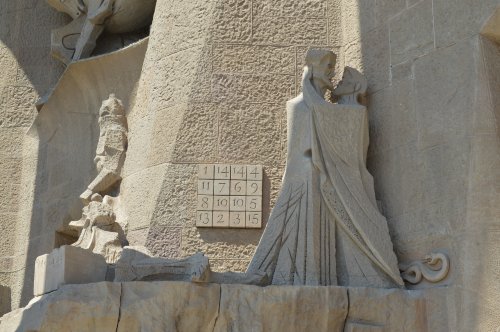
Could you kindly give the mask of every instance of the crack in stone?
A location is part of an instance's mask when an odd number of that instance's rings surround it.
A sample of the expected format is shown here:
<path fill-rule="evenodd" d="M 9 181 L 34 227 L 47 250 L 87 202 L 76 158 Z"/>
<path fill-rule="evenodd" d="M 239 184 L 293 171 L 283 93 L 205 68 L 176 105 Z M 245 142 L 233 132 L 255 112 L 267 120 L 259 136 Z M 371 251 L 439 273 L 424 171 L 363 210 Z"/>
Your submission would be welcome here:
<path fill-rule="evenodd" d="M 222 286 L 223 285 L 219 284 L 219 294 L 218 307 L 217 316 L 216 316 L 212 332 L 215 332 L 217 327 L 217 323 L 220 316 L 221 303 L 222 295 Z"/>
<path fill-rule="evenodd" d="M 347 302 L 347 306 L 346 317 L 345 315 L 342 331 L 346 332 L 345 331 L 347 322 L 350 311 L 350 307 L 351 303 L 350 298 L 350 292 L 349 288 L 346 287 Z"/>
<path fill-rule="evenodd" d="M 122 301 L 123 287 L 123 283 L 120 282 L 120 296 L 119 301 L 118 316 L 117 323 L 116 327 L 115 332 L 118 332 L 120 320 L 121 320 L 121 313 Z"/>

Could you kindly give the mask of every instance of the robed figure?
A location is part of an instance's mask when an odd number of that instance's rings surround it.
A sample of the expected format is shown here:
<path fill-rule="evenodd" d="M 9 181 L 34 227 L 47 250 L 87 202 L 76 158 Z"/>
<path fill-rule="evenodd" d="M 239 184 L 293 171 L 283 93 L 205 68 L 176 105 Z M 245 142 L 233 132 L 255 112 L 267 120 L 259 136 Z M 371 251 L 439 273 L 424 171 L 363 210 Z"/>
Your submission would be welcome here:
<path fill-rule="evenodd" d="M 336 57 L 332 52 L 321 50 L 308 50 L 303 78 L 303 93 L 287 103 L 288 129 L 288 152 L 286 168 L 280 193 L 255 254 L 246 273 L 259 271 L 267 273 L 270 283 L 281 285 L 331 285 L 377 287 L 403 286 L 386 219 L 377 209 L 372 178 L 366 168 L 366 156 L 368 145 L 368 125 L 367 108 L 357 103 L 357 97 L 366 91 L 366 81 L 360 73 L 351 68 L 346 68 L 342 82 L 334 89 L 331 83 Z M 323 98 L 328 90 L 339 97 L 339 103 L 333 104 Z"/>

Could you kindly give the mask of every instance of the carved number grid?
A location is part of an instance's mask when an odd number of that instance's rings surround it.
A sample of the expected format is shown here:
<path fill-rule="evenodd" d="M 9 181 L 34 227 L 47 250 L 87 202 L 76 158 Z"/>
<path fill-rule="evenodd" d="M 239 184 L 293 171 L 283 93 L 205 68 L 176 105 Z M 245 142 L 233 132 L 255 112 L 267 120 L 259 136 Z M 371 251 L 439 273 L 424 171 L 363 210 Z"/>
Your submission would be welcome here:
<path fill-rule="evenodd" d="M 262 189 L 263 169 L 261 165 L 238 165 L 216 164 L 199 165 L 198 179 L 197 214 L 196 227 L 221 228 L 261 228 L 262 224 Z"/>

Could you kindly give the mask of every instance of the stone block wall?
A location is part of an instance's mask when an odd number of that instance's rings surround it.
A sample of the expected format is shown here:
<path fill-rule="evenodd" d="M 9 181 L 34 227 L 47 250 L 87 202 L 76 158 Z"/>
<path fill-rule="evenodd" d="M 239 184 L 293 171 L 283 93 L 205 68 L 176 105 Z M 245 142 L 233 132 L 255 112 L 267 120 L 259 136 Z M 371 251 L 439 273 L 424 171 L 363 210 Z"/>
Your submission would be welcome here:
<path fill-rule="evenodd" d="M 498 0 L 471 1 L 463 0 L 378 1 L 344 0 L 342 10 L 344 38 L 345 64 L 362 68 L 369 81 L 370 144 L 368 166 L 374 177 L 377 199 L 382 201 L 399 261 L 415 260 L 434 250 L 448 252 L 452 263 L 449 277 L 438 285 L 452 285 L 456 300 L 450 310 L 456 317 L 451 330 L 493 330 L 498 327 L 500 319 L 492 310 L 499 291 L 494 276 L 498 276 L 498 244 L 492 239 L 499 230 L 499 147 L 497 85 L 499 58 L 498 45 L 481 35 L 483 28 L 500 4 Z M 436 286 L 423 282 L 416 289 Z M 495 33 L 491 32 L 488 38 L 494 39 Z M 358 25 L 352 20 L 358 18 Z"/>

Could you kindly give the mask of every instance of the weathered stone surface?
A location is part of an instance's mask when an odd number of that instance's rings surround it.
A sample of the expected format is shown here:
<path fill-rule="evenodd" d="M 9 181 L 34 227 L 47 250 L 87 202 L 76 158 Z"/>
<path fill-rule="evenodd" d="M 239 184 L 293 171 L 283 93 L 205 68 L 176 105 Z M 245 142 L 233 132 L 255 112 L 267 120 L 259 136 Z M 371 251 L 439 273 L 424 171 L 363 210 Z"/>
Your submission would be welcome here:
<path fill-rule="evenodd" d="M 345 65 L 361 70 L 365 75 L 368 81 L 368 93 L 375 92 L 389 85 L 390 77 L 390 51 L 389 32 L 388 25 L 384 24 L 377 28 L 367 32 L 360 37 L 360 39 L 345 45 Z"/>
<path fill-rule="evenodd" d="M 284 16 L 291 17 L 295 16 L 302 17 L 312 17 L 316 18 L 321 17 L 325 17 L 327 8 L 327 0 L 305 0 L 292 3 L 282 0 L 275 1 L 267 0 L 258 0 L 253 2 L 253 14 L 256 16 L 264 16 L 271 17 Z"/>
<path fill-rule="evenodd" d="M 393 289 L 346 288 L 336 287 L 262 287 L 238 285 L 196 284 L 181 282 L 157 282 L 100 283 L 81 285 L 67 285 L 56 291 L 33 300 L 27 307 L 3 316 L 0 320 L 0 331 L 97 331 L 262 331 L 302 331 L 306 330 L 323 331 L 466 331 L 454 322 L 456 310 L 447 304 L 451 289 L 446 287 L 432 290 L 418 291 L 409 291 Z"/>
<path fill-rule="evenodd" d="M 275 158 L 280 155 L 281 145 L 281 118 L 283 114 L 277 105 L 272 104 L 256 105 L 250 108 L 241 105 L 223 104 L 220 110 L 220 126 L 226 129 L 219 136 L 219 148 L 218 153 L 220 160 L 233 163 L 240 163 L 270 165 L 275 164 L 281 160 Z"/>
<path fill-rule="evenodd" d="M 215 44 L 213 48 L 213 67 L 214 73 L 250 73 L 261 72 L 292 75 L 295 74 L 295 52 L 294 47 L 269 46 L 232 45 L 219 44 Z"/>
<path fill-rule="evenodd" d="M 1 245 L 15 246 L 15 254 L 1 257 L 0 283 L 12 286 L 13 308 L 17 307 L 22 294 L 31 294 L 32 273 L 30 266 L 36 256 L 53 248 L 55 231 L 82 209 L 66 197 L 80 192 L 93 177 L 91 146 L 96 143 L 95 108 L 111 92 L 123 91 L 129 100 L 130 130 L 129 153 L 120 194 L 124 199 L 122 216 L 128 216 L 130 230 L 146 241 L 149 224 L 171 227 L 174 232 L 158 231 L 151 244 L 166 255 L 193 251 L 209 247 L 218 268 L 241 270 L 250 259 L 260 232 L 250 233 L 211 233 L 194 231 L 193 164 L 204 162 L 231 162 L 233 158 L 262 158 L 268 160 L 264 182 L 264 215 L 273 207 L 286 155 L 285 117 L 281 115 L 281 135 L 259 133 L 261 147 L 240 153 L 223 141 L 227 139 L 237 141 L 241 127 L 232 109 L 254 128 L 269 124 L 266 107 L 284 109 L 284 102 L 299 91 L 303 55 L 308 45 L 331 47 L 345 63 L 363 71 L 370 83 L 369 113 L 373 135 L 368 169 L 375 175 L 375 190 L 385 209 L 398 258 L 403 261 L 415 259 L 436 248 L 450 250 L 452 267 L 446 284 L 453 290 L 448 313 L 456 323 L 449 330 L 496 330 L 498 319 L 494 311 L 498 292 L 492 279 L 497 275 L 496 244 L 498 209 L 497 167 L 498 147 L 498 66 L 493 42 L 484 53 L 476 35 L 498 5 L 498 0 L 329 0 L 251 1 L 185 0 L 159 1 L 148 47 L 147 61 L 105 61 L 106 57 L 86 61 L 69 69 L 58 88 L 67 98 L 41 110 L 48 130 L 37 137 L 22 137 L 36 112 L 32 101 L 52 88 L 64 68 L 49 58 L 50 30 L 67 22 L 42 1 L 22 0 L 0 3 L 0 103 L 13 105 L 4 115 L 0 146 L 12 160 L 3 164 L 0 176 L 0 210 L 16 226 L 8 225 Z M 483 32 L 489 38 L 497 41 L 495 24 L 491 20 Z M 430 46 L 430 30 L 435 37 L 436 49 Z M 243 132 L 242 141 L 258 141 Z M 466 325 L 473 311 L 475 323 Z M 173 172 L 169 163 L 181 163 Z M 486 66 L 485 74 L 477 71 L 478 66 Z M 257 118 L 253 122 L 245 113 L 251 113 Z M 453 308 L 459 308 L 460 313 L 453 317 Z M 281 144 L 267 144 L 276 138 Z M 411 112 L 412 99 L 415 103 L 415 113 Z M 194 108 L 193 102 L 207 107 Z"/>
<path fill-rule="evenodd" d="M 468 0 L 464 0 L 451 4 L 445 0 L 433 0 L 434 12 L 434 21 L 436 37 L 436 47 L 445 47 L 471 36 L 479 33 L 482 27 L 498 6 L 498 0 L 486 0 L 478 2 Z"/>
<path fill-rule="evenodd" d="M 342 81 L 334 88 L 331 82 L 336 56 L 330 51 L 322 49 L 310 49 L 307 53 L 302 81 L 303 93 L 287 103 L 288 152 L 285 172 L 281 191 L 247 272 L 265 272 L 273 285 L 328 285 L 390 287 L 391 283 L 402 286 L 403 282 L 400 277 L 395 254 L 392 247 L 387 222 L 376 206 L 373 180 L 365 167 L 366 153 L 368 146 L 367 109 L 359 104 L 360 97 L 367 92 L 367 80 L 361 73 L 350 67 L 345 68 Z M 338 99 L 337 105 L 324 100 L 328 90 Z"/>
<path fill-rule="evenodd" d="M 302 17 L 262 17 L 256 16 L 253 21 L 253 32 L 252 41 L 258 43 L 264 43 L 262 42 L 281 44 L 294 44 L 327 45 L 327 20 L 324 18 L 309 19 Z"/>
<path fill-rule="evenodd" d="M 5 314 L 11 311 L 11 292 L 9 287 L 3 286 L 0 285 L 0 317 Z M 1 271 L 1 266 L 0 269 Z"/>
<path fill-rule="evenodd" d="M 182 232 L 181 253 L 182 256 L 194 255 L 198 250 L 204 253 L 211 259 L 216 258 L 222 259 L 225 258 L 232 258 L 249 260 L 253 255 L 256 246 L 261 236 L 261 230 L 247 229 L 243 232 L 237 229 L 209 229 L 195 228 L 194 224 L 190 227 L 184 227 Z"/>
<path fill-rule="evenodd" d="M 119 283 L 103 283 L 87 285 L 67 285 L 53 292 L 34 299 L 23 309 L 19 309 L 4 316 L 0 319 L 0 331 L 4 332 L 19 331 L 99 331 L 107 332 L 116 331 L 118 324 L 121 288 Z"/>
<path fill-rule="evenodd" d="M 391 60 L 391 65 L 396 65 L 408 60 L 424 55 L 434 48 L 434 38 L 432 8 L 432 1 L 424 0 L 391 20 L 389 24 L 390 28 Z"/>
<path fill-rule="evenodd" d="M 348 297 L 346 288 L 327 287 L 269 287 L 261 288 L 253 286 L 233 285 L 221 285 L 220 311 L 214 331 L 243 331 L 251 329 L 253 331 L 303 331 L 307 330 L 322 331 L 343 331 L 344 322 L 348 312 Z"/>
<path fill-rule="evenodd" d="M 190 224 L 194 224 L 195 220 L 196 202 L 196 177 L 198 168 L 194 165 L 179 164 L 175 165 L 171 164 L 164 165 L 163 177 L 161 179 L 160 189 L 154 203 L 154 208 L 150 226 L 174 226 L 181 227 Z"/>
<path fill-rule="evenodd" d="M 453 330 L 452 325 L 448 320 L 448 314 L 446 306 L 446 298 L 448 290 L 446 288 L 436 289 L 426 292 L 409 291 L 390 289 L 348 288 L 349 306 L 349 312 L 346 321 L 346 331 L 385 331 L 389 332 L 406 331 L 449 331 Z"/>
<path fill-rule="evenodd" d="M 131 282 L 122 284 L 120 315 L 117 331 L 123 332 L 142 331 L 213 331 L 218 314 L 220 297 L 220 285 L 210 284 L 202 285 L 180 282 Z M 139 312 L 144 314 L 138 316 Z"/>
<path fill-rule="evenodd" d="M 0 103 L 1 107 L 0 112 L 0 127 L 26 127 L 30 126 L 34 118 L 36 110 L 33 103 L 37 100 L 37 95 L 34 89 L 30 87 L 14 86 L 8 86 L 3 88 L 0 96 L 2 97 Z"/>
<path fill-rule="evenodd" d="M 178 227 L 152 226 L 149 230 L 145 244 L 153 255 L 158 256 L 170 258 L 178 258 L 180 255 L 182 232 L 182 227 Z"/>
<path fill-rule="evenodd" d="M 140 2 L 128 1 L 88 1 L 84 3 L 70 0 L 62 2 L 55 0 L 47 0 L 48 4 L 58 11 L 66 13 L 73 18 L 73 21 L 66 26 L 53 30 L 51 36 L 53 56 L 65 63 L 68 63 L 89 57 L 94 49 L 98 39 L 105 29 L 109 32 L 116 33 L 125 33 L 140 29 L 150 24 L 156 4 L 156 0 L 149 0 Z M 72 39 L 66 37 L 72 35 L 78 36 Z"/>
<path fill-rule="evenodd" d="M 16 218 L 15 214 L 11 213 L 0 213 L 0 234 L 4 234 L 0 239 L 0 257 L 11 256 L 15 253 L 15 245 L 16 237 L 15 239 L 16 229 Z M 17 204 L 17 201 L 13 200 L 5 200 L 11 204 Z"/>
<path fill-rule="evenodd" d="M 116 263 L 114 281 L 116 282 L 139 281 L 164 280 L 187 281 L 206 283 L 210 278 L 210 271 L 209 260 L 202 253 L 198 253 L 183 259 L 169 259 L 158 257 L 152 257 L 151 253 L 144 247 L 125 247 L 120 258 Z"/>
<path fill-rule="evenodd" d="M 424 148 L 445 142 L 470 133 L 471 128 L 463 125 L 470 122 L 474 99 L 466 92 L 475 84 L 477 71 L 474 61 L 474 52 L 477 48 L 477 41 L 471 41 L 467 40 L 447 48 L 439 50 L 419 59 L 415 63 L 415 96 L 418 101 L 416 105 L 417 123 L 419 135 L 419 147 Z M 463 68 L 459 71 L 453 69 L 458 67 Z M 429 77 L 434 78 L 429 81 Z"/>
<path fill-rule="evenodd" d="M 417 132 L 416 121 L 417 117 L 415 109 L 416 105 L 413 80 L 401 80 L 396 82 L 391 86 L 386 88 L 375 93 L 370 96 L 370 139 L 371 145 L 370 154 L 372 154 L 417 141 Z"/>
<path fill-rule="evenodd" d="M 222 102 L 249 103 L 282 103 L 289 99 L 295 93 L 295 77 L 287 75 L 278 76 L 274 75 L 250 75 L 214 74 L 212 80 L 212 89 L 216 101 Z"/>
<path fill-rule="evenodd" d="M 34 296 L 39 296 L 58 289 L 63 285 L 68 284 L 76 284 L 93 283 L 106 280 L 107 265 L 103 256 L 96 254 L 89 250 L 71 246 L 63 246 L 63 247 L 55 249 L 49 254 L 40 256 L 36 259 L 35 265 L 34 282 Z"/>

